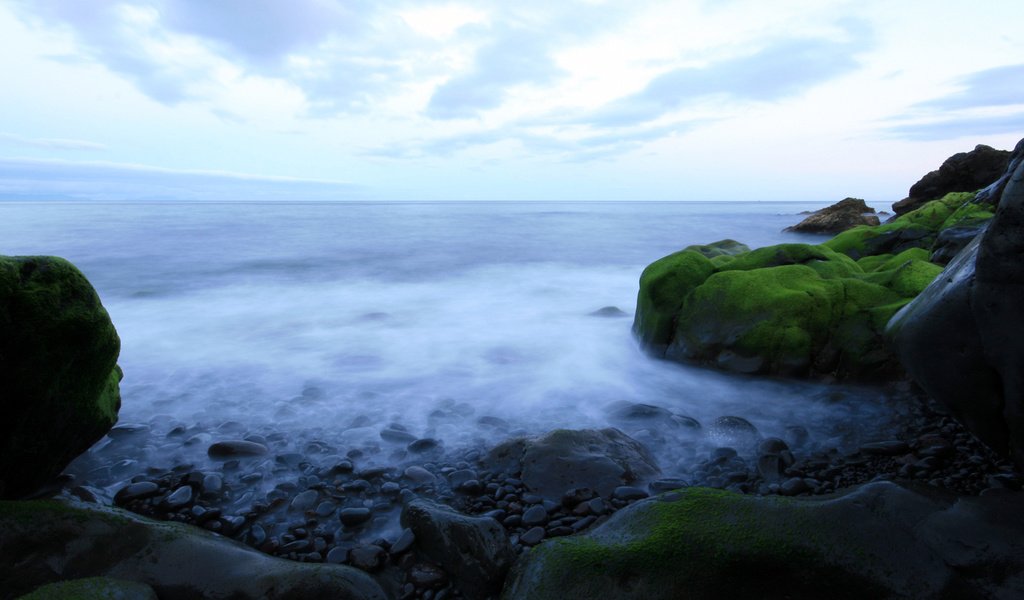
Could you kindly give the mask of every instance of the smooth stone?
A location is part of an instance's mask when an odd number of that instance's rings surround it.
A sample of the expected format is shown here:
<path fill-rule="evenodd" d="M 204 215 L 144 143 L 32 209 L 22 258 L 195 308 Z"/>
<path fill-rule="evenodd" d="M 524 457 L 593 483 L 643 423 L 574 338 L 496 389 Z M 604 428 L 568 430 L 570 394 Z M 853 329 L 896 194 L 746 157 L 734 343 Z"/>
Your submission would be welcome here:
<path fill-rule="evenodd" d="M 268 454 L 268 449 L 265 445 L 253 442 L 242 440 L 227 440 L 214 443 L 208 449 L 207 453 L 212 458 L 224 458 L 242 456 L 256 456 Z"/>
<path fill-rule="evenodd" d="M 666 478 L 653 481 L 647 486 L 652 493 L 659 493 L 683 488 L 690 486 L 686 480 L 674 478 Z"/>
<path fill-rule="evenodd" d="M 336 511 L 336 507 L 333 503 L 328 501 L 324 501 L 319 504 L 315 509 L 315 513 L 318 517 L 325 518 L 329 517 Z"/>
<path fill-rule="evenodd" d="M 371 544 L 354 548 L 349 551 L 349 561 L 351 565 L 356 567 L 365 571 L 372 571 L 378 569 L 384 564 L 387 555 L 385 550 L 379 546 Z"/>
<path fill-rule="evenodd" d="M 779 494 L 786 496 L 793 496 L 810 491 L 812 489 L 805 479 L 797 477 L 793 477 L 782 483 L 779 488 Z"/>
<path fill-rule="evenodd" d="M 405 552 L 411 548 L 415 541 L 415 535 L 410 528 L 404 528 L 396 541 L 391 545 L 390 550 L 391 554 L 400 554 Z"/>
<path fill-rule="evenodd" d="M 769 483 L 775 482 L 780 478 L 785 467 L 781 458 L 778 454 L 766 454 L 758 457 L 757 468 L 758 474 Z"/>
<path fill-rule="evenodd" d="M 143 481 L 137 483 L 131 484 L 117 492 L 115 496 L 115 502 L 122 504 L 136 500 L 148 498 L 159 494 L 159 487 L 155 482 Z"/>
<path fill-rule="evenodd" d="M 290 504 L 290 509 L 298 511 L 305 511 L 310 509 L 315 505 L 319 495 L 318 491 L 314 490 L 307 490 L 300 493 L 294 497 Z"/>
<path fill-rule="evenodd" d="M 448 583 L 448 578 L 446 573 L 441 569 L 436 566 L 429 563 L 416 563 L 410 569 L 408 573 L 409 580 L 418 588 L 438 588 L 442 587 Z"/>
<path fill-rule="evenodd" d="M 774 437 L 770 437 L 762 440 L 758 446 L 757 450 L 759 454 L 778 454 L 785 450 L 789 450 L 789 447 L 784 440 Z"/>
<path fill-rule="evenodd" d="M 794 447 L 798 447 L 802 446 L 808 442 L 810 438 L 809 431 L 803 426 L 795 425 L 785 427 L 785 437 L 790 446 Z"/>
<path fill-rule="evenodd" d="M 546 534 L 546 530 L 543 527 L 537 526 L 526 531 L 520 536 L 519 541 L 524 545 L 532 546 L 541 542 L 544 538 Z"/>
<path fill-rule="evenodd" d="M 606 306 L 587 314 L 589 316 L 604 317 L 609 318 L 624 317 L 629 315 L 616 306 Z"/>
<path fill-rule="evenodd" d="M 427 484 L 434 483 L 436 478 L 431 472 L 422 467 L 414 465 L 409 467 L 404 470 L 403 475 L 407 478 L 416 483 L 423 484 Z"/>
<path fill-rule="evenodd" d="M 336 564 L 341 564 L 347 561 L 349 552 L 349 548 L 341 546 L 336 546 L 329 551 L 325 559 L 327 563 Z"/>
<path fill-rule="evenodd" d="M 395 443 L 408 444 L 417 440 L 416 436 L 405 431 L 401 431 L 394 429 L 383 429 L 379 434 L 384 441 Z"/>
<path fill-rule="evenodd" d="M 422 453 L 436 448 L 439 444 L 438 440 L 431 438 L 421 438 L 423 439 L 418 439 L 408 444 L 407 449 L 409 452 L 418 453 Z"/>
<path fill-rule="evenodd" d="M 525 511 L 522 516 L 522 523 L 526 525 L 539 525 L 548 522 L 548 513 L 542 505 L 535 505 Z"/>
<path fill-rule="evenodd" d="M 193 496 L 193 492 L 191 487 L 187 485 L 180 487 L 166 497 L 162 503 L 167 509 L 176 509 L 188 504 L 192 501 Z"/>
<path fill-rule="evenodd" d="M 453 488 L 458 488 L 467 481 L 474 480 L 478 480 L 478 476 L 477 472 L 471 469 L 459 469 L 452 472 L 447 475 L 449 483 Z"/>
<path fill-rule="evenodd" d="M 346 508 L 341 510 L 339 514 L 339 518 L 342 523 L 347 526 L 357 526 L 369 521 L 372 515 L 371 510 L 367 508 L 355 507 L 357 508 Z"/>
<path fill-rule="evenodd" d="M 612 497 L 619 500 L 630 501 L 646 498 L 650 495 L 647 492 L 639 488 L 628 486 L 618 486 L 613 492 Z"/>
<path fill-rule="evenodd" d="M 202 488 L 204 492 L 215 493 L 221 492 L 223 488 L 223 481 L 222 477 L 216 474 L 209 474 L 204 476 L 202 483 Z"/>

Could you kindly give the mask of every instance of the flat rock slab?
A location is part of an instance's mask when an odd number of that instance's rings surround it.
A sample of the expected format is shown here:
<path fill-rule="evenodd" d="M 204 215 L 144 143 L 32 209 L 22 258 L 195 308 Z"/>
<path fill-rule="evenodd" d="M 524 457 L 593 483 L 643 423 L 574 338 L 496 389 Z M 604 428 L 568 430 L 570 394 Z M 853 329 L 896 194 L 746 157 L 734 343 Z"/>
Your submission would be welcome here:
<path fill-rule="evenodd" d="M 294 598 L 360 600 L 383 600 L 387 597 L 376 582 L 363 572 L 346 566 L 299 563 L 271 557 L 233 541 L 183 524 L 153 521 L 126 511 L 71 501 L 41 500 L 22 502 L 0 502 L 0 581 L 5 582 L 0 596 L 13 598 L 57 581 L 95 577 L 109 577 L 148 585 L 161 598 L 206 598 L 261 599 Z"/>

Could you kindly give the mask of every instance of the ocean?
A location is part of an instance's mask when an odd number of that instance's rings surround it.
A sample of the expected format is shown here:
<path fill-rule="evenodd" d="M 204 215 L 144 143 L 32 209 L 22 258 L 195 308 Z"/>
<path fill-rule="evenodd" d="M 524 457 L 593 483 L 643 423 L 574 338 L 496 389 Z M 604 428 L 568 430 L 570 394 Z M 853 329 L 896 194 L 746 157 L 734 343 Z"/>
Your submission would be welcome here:
<path fill-rule="evenodd" d="M 789 241 L 819 242 L 821 237 L 781 232 L 819 204 L 750 202 L 716 203 L 687 202 L 213 203 L 126 203 L 0 202 L 0 252 L 10 255 L 53 254 L 74 261 L 96 287 L 121 336 L 122 396 L 121 427 L 68 469 L 83 483 L 111 491 L 138 473 L 186 464 L 209 469 L 208 443 L 257 431 L 300 453 L 310 448 L 357 449 L 365 464 L 385 465 L 409 460 L 406 450 L 380 438 L 383 427 L 406 429 L 412 437 L 437 439 L 445 449 L 487 448 L 513 435 L 531 435 L 557 428 L 620 427 L 650 446 L 666 476 L 683 475 L 696 457 L 722 442 L 702 433 L 685 443 L 649 427 L 618 423 L 613 416 L 627 402 L 654 405 L 707 424 L 723 415 L 744 417 L 765 436 L 782 436 L 789 425 L 806 426 L 814 448 L 850 448 L 887 425 L 894 409 L 885 389 L 737 376 L 653 359 L 639 349 L 630 332 L 639 276 L 646 264 L 688 245 L 732 238 L 754 247 Z M 623 316 L 592 315 L 604 307 L 617 307 Z"/>

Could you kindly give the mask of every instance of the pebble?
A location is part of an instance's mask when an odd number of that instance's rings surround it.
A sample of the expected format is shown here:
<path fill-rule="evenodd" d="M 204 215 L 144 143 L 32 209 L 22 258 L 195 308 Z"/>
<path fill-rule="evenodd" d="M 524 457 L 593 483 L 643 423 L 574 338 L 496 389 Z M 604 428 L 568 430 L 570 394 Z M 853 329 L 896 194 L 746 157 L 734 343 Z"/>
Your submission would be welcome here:
<path fill-rule="evenodd" d="M 351 565 L 366 571 L 373 571 L 378 569 L 384 564 L 387 554 L 385 550 L 379 546 L 371 544 L 369 545 L 359 546 L 350 550 L 348 554 L 348 559 Z"/>
<path fill-rule="evenodd" d="M 810 491 L 812 488 L 803 478 L 793 477 L 782 483 L 779 488 L 779 494 L 787 496 L 793 496 Z"/>
<path fill-rule="evenodd" d="M 522 523 L 526 525 L 538 525 L 546 523 L 548 520 L 548 511 L 541 505 L 534 505 L 522 514 Z"/>
<path fill-rule="evenodd" d="M 122 504 L 154 496 L 158 494 L 160 488 L 155 482 L 144 481 L 135 483 L 129 485 L 117 492 L 115 496 L 115 502 Z"/>
<path fill-rule="evenodd" d="M 423 453 L 438 447 L 439 443 L 436 439 L 430 438 L 421 438 L 423 439 L 418 439 L 408 444 L 407 449 L 409 452 L 418 453 Z"/>
<path fill-rule="evenodd" d="M 648 485 L 648 489 L 655 494 L 687 487 L 689 486 L 688 482 L 684 479 L 672 478 L 665 478 L 653 481 Z"/>
<path fill-rule="evenodd" d="M 391 554 L 395 555 L 404 553 L 411 548 L 415 541 L 415 535 L 409 527 L 402 530 L 402 531 L 397 540 L 391 545 L 390 550 Z"/>
<path fill-rule="evenodd" d="M 546 532 L 544 528 L 539 526 L 535 526 L 522 534 L 518 540 L 524 545 L 532 546 L 537 544 L 544 539 Z"/>
<path fill-rule="evenodd" d="M 254 442 L 242 440 L 227 440 L 225 441 L 217 442 L 209 446 L 207 453 L 211 458 L 222 458 L 242 456 L 255 456 L 267 454 L 269 451 L 265 445 Z"/>
<path fill-rule="evenodd" d="M 342 546 L 335 546 L 326 554 L 326 562 L 333 564 L 341 564 L 348 561 L 349 548 Z"/>
<path fill-rule="evenodd" d="M 382 439 L 388 442 L 404 444 L 409 444 L 416 441 L 417 437 L 414 435 L 405 431 L 390 428 L 382 430 L 379 434 Z"/>
<path fill-rule="evenodd" d="M 319 494 L 316 490 L 307 490 L 300 493 L 294 497 L 290 504 L 290 509 L 298 511 L 305 511 L 311 509 L 317 501 Z"/>
<path fill-rule="evenodd" d="M 618 486 L 613 492 L 612 497 L 619 500 L 632 501 L 646 498 L 650 495 L 642 489 L 630 486 Z"/>
<path fill-rule="evenodd" d="M 341 510 L 338 517 L 343 525 L 351 527 L 360 525 L 369 521 L 372 515 L 370 509 L 362 507 L 358 507 L 354 508 L 346 508 Z"/>
<path fill-rule="evenodd" d="M 860 451 L 865 454 L 879 456 L 894 456 L 904 454 L 909 451 L 909 447 L 906 442 L 898 440 L 889 440 L 864 444 L 860 446 Z"/>
<path fill-rule="evenodd" d="M 414 465 L 409 467 L 404 470 L 403 475 L 412 481 L 419 484 L 427 484 L 434 483 L 436 477 L 423 467 Z"/>
<path fill-rule="evenodd" d="M 324 501 L 317 505 L 315 511 L 316 517 L 325 518 L 329 517 L 336 511 L 336 507 L 333 503 L 328 501 Z"/>
<path fill-rule="evenodd" d="M 223 488 L 223 480 L 221 476 L 216 474 L 208 474 L 203 477 L 202 484 L 202 488 L 204 492 L 215 493 L 221 492 Z"/>
<path fill-rule="evenodd" d="M 422 588 L 432 588 L 434 589 L 444 587 L 448 582 L 448 576 L 442 569 L 432 564 L 420 562 L 413 565 L 408 572 L 408 580 L 417 587 Z"/>
<path fill-rule="evenodd" d="M 164 499 L 162 504 L 165 507 L 172 510 L 179 508 L 188 504 L 192 501 L 193 495 L 192 487 L 185 485 L 178 488 Z"/>

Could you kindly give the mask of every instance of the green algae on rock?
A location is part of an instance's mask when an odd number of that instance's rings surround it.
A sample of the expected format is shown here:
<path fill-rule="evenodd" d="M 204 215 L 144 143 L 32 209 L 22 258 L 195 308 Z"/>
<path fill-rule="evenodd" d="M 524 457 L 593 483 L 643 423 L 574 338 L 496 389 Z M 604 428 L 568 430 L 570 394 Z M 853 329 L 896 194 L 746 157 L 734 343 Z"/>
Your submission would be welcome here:
<path fill-rule="evenodd" d="M 120 403 L 119 383 L 122 374 L 116 364 L 121 342 L 96 292 L 82 273 L 68 261 L 54 257 L 0 257 L 0 402 L 5 416 L 0 421 L 0 497 L 16 497 L 30 492 L 58 474 L 75 457 L 101 438 L 116 421 Z"/>
<path fill-rule="evenodd" d="M 843 496 L 805 500 L 747 496 L 705 488 L 693 488 L 672 492 L 631 505 L 588 534 L 545 542 L 529 552 L 516 564 L 503 592 L 504 600 L 582 598 L 606 599 L 757 598 L 1009 597 L 1024 591 L 1024 579 L 1020 576 L 1023 524 L 1013 516 L 1022 506 L 1022 494 L 966 499 L 926 495 L 886 482 L 867 484 Z M 997 580 L 986 573 L 1002 564 L 1012 575 Z"/>

